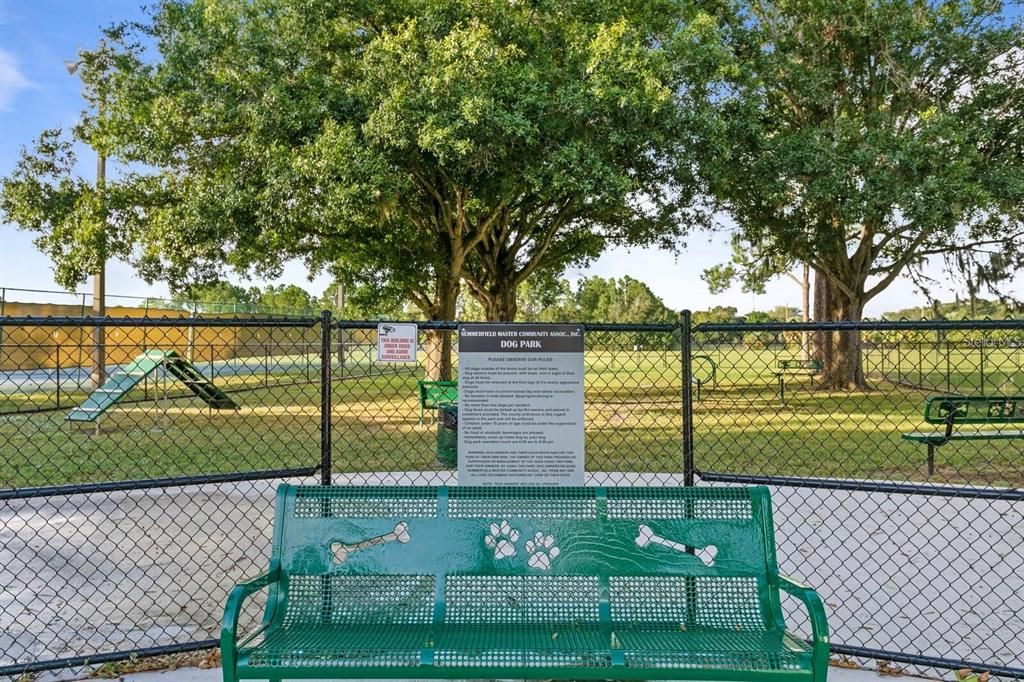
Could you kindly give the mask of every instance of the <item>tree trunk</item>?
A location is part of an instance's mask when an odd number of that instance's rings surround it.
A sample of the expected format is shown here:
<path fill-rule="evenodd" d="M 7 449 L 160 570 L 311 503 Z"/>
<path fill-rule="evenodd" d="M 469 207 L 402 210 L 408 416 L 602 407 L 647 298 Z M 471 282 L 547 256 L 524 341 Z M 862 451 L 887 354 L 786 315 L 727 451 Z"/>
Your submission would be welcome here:
<path fill-rule="evenodd" d="M 453 375 L 452 351 L 453 347 L 452 330 L 432 330 L 427 333 L 427 352 L 425 374 L 428 380 L 451 380 Z M 441 321 L 452 321 L 456 316 L 456 308 L 459 291 L 459 278 L 455 277 L 439 277 L 436 285 L 435 300 L 430 311 L 430 320 Z"/>
<path fill-rule="evenodd" d="M 442 380 L 451 380 L 453 371 L 452 354 L 453 347 L 452 340 L 452 332 L 448 330 L 433 330 L 426 333 L 427 351 L 425 374 L 427 379 L 435 381 Z"/>
<path fill-rule="evenodd" d="M 502 280 L 495 285 L 485 298 L 480 299 L 483 306 L 487 321 L 494 322 L 514 322 L 518 312 L 517 287 L 509 280 Z"/>
<path fill-rule="evenodd" d="M 832 287 L 826 275 L 815 268 L 814 285 L 814 309 L 813 318 L 815 322 L 824 322 L 830 319 L 832 307 Z M 824 362 L 826 358 L 832 356 L 832 336 L 824 331 L 818 330 L 814 332 L 813 353 L 814 359 Z"/>
<path fill-rule="evenodd" d="M 820 387 L 837 390 L 867 390 L 868 386 L 863 372 L 861 334 L 860 330 L 835 330 L 826 333 L 830 337 L 827 346 L 829 352 L 823 356 L 824 364 Z M 838 293 L 833 288 L 830 318 L 835 321 L 847 321 L 860 322 L 863 311 L 863 302 Z"/>
<path fill-rule="evenodd" d="M 810 266 L 804 262 L 802 272 L 801 286 L 802 292 L 802 320 L 805 324 L 809 322 L 811 318 L 811 291 Z M 806 364 L 811 360 L 812 352 L 811 341 L 810 337 L 811 333 L 808 329 L 801 330 L 801 359 Z"/>

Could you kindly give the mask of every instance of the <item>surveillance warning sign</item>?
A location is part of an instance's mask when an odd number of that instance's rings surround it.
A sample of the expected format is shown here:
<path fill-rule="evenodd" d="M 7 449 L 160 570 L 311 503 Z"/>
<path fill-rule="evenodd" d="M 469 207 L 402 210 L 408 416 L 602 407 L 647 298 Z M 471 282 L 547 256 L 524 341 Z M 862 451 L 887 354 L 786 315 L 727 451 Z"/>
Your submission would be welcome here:
<path fill-rule="evenodd" d="M 418 350 L 418 328 L 416 324 L 402 323 L 382 323 L 378 325 L 377 350 L 377 361 L 388 363 L 416 363 Z"/>

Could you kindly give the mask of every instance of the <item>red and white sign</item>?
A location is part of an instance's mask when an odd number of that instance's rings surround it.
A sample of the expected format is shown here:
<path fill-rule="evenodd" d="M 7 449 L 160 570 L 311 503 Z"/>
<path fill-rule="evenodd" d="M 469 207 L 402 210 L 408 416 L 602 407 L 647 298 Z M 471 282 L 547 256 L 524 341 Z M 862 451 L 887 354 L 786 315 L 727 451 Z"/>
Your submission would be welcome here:
<path fill-rule="evenodd" d="M 377 362 L 417 363 L 418 341 L 418 328 L 416 324 L 380 323 L 378 327 L 377 356 Z"/>

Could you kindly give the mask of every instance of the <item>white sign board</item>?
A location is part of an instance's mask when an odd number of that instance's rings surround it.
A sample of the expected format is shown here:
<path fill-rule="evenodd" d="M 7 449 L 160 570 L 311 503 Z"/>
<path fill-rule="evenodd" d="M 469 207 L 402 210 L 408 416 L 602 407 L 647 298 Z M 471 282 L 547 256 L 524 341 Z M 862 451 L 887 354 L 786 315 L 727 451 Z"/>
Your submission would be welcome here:
<path fill-rule="evenodd" d="M 580 325 L 525 324 L 473 324 L 459 326 L 458 482 L 467 485 L 584 485 L 584 436 L 583 329 Z"/>
<path fill-rule="evenodd" d="M 388 323 L 382 323 L 378 325 L 377 345 L 377 362 L 404 363 L 414 363 L 418 361 L 417 355 L 418 349 L 418 328 L 416 324 Z"/>

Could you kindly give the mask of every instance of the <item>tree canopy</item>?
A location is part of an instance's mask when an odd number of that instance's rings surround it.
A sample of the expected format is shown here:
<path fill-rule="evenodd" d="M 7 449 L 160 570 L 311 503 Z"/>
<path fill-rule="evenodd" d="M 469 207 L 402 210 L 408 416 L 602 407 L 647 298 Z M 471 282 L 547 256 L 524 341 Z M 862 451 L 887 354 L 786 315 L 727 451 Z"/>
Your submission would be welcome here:
<path fill-rule="evenodd" d="M 57 264 L 58 280 L 66 286 L 82 280 L 103 256 L 129 260 L 145 278 L 167 280 L 172 286 L 219 278 L 224 268 L 274 278 L 287 260 L 301 259 L 313 270 L 329 269 L 346 284 L 380 289 L 384 298 L 401 291 L 430 319 L 451 319 L 464 273 L 493 316 L 509 316 L 516 287 L 545 261 L 563 265 L 599 253 L 605 239 L 639 243 L 669 239 L 682 225 L 694 190 L 691 167 L 667 161 L 685 154 L 685 102 L 715 75 L 713 21 L 689 3 L 672 0 L 509 2 L 505 0 L 387 0 L 370 4 L 334 0 L 162 0 L 151 9 L 148 23 L 108 29 L 102 51 L 84 52 L 83 77 L 99 108 L 75 133 L 130 168 L 100 196 L 67 183 L 74 155 L 55 132 L 43 138 L 4 185 L 4 212 L 13 222 L 41 234 L 39 242 Z"/>
<path fill-rule="evenodd" d="M 725 36 L 735 58 L 735 81 L 707 97 L 704 110 L 709 127 L 701 165 L 710 193 L 735 221 L 748 268 L 747 284 L 799 262 L 811 264 L 819 276 L 818 293 L 828 318 L 860 320 L 865 304 L 904 274 L 926 287 L 925 258 L 944 258 L 950 272 L 981 272 L 991 284 L 1012 275 L 1024 262 L 1024 33 L 1020 24 L 1003 20 L 1001 2 L 879 0 L 866 5 L 838 0 L 747 0 Z M 856 334 L 838 334 L 831 340 L 824 382 L 835 387 L 863 385 Z"/>

